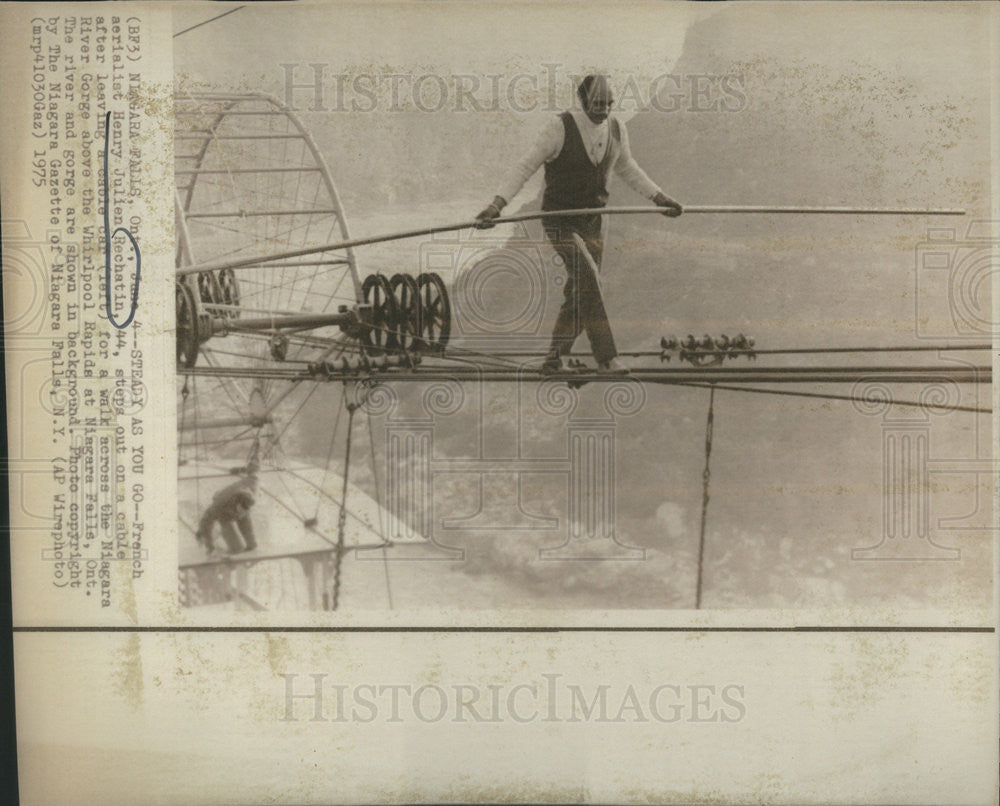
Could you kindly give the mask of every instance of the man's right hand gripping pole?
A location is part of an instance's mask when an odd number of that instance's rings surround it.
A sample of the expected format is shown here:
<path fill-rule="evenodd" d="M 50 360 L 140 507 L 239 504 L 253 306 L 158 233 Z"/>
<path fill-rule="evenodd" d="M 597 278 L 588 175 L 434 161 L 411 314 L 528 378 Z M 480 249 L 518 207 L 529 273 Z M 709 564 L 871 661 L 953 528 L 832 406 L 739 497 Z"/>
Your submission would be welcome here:
<path fill-rule="evenodd" d="M 492 202 L 483 210 L 477 215 L 475 226 L 478 229 L 485 229 L 495 227 L 494 220 L 500 216 L 503 208 L 506 204 L 506 200 L 499 196 L 495 196 Z"/>
<path fill-rule="evenodd" d="M 680 216 L 683 210 L 682 205 L 661 192 L 654 197 L 653 202 L 658 206 L 664 208 L 663 215 L 670 217 L 675 217 Z"/>

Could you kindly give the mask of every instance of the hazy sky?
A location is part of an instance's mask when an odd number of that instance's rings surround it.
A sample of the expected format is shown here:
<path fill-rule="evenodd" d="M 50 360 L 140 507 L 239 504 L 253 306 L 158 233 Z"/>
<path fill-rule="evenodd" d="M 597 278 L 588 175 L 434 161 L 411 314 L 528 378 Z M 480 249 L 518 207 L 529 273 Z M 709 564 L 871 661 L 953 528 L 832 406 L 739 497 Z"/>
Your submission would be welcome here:
<path fill-rule="evenodd" d="M 739 4 L 519 5 L 423 4 L 250 7 L 176 38 L 175 67 L 180 85 L 283 92 L 282 63 L 322 63 L 329 74 L 544 75 L 544 64 L 555 64 L 563 93 L 572 74 L 603 69 L 616 78 L 652 79 L 683 64 L 691 71 L 739 70 L 756 93 L 747 116 L 647 115 L 634 123 L 638 159 L 654 176 L 680 184 L 685 200 L 793 203 L 850 203 L 842 194 L 855 187 L 866 203 L 966 204 L 982 210 L 988 161 L 987 12 L 975 5 Z M 990 547 L 981 531 L 948 535 L 963 546 L 963 561 L 926 565 L 851 562 L 849 549 L 870 544 L 881 528 L 884 421 L 859 415 L 849 404 L 728 394 L 719 395 L 708 540 L 715 604 L 736 606 L 813 605 L 857 601 L 942 604 L 934 595 L 945 590 L 965 603 L 986 602 Z M 914 253 L 928 226 L 923 221 L 718 219 L 689 217 L 668 226 L 656 221 L 614 221 L 608 244 L 606 294 L 621 349 L 650 348 L 668 328 L 715 332 L 735 326 L 759 337 L 761 346 L 908 342 L 914 338 Z M 656 388 L 641 414 L 619 424 L 619 528 L 653 550 L 650 562 L 629 571 L 560 573 L 536 564 L 520 536 L 496 537 L 474 562 L 450 579 L 406 573 L 416 599 L 460 596 L 469 607 L 523 595 L 528 603 L 576 606 L 675 606 L 688 600 L 699 516 L 707 392 Z M 335 174 L 355 235 L 469 218 L 491 195 L 502 168 L 526 143 L 540 110 L 469 115 L 382 114 L 384 108 L 360 115 L 302 112 Z M 934 419 L 934 456 L 953 459 L 975 452 L 977 417 L 957 414 Z M 946 517 L 977 509 L 978 481 L 939 477 L 934 516 Z M 418 267 L 419 244 L 402 242 L 360 254 L 367 271 Z M 461 455 L 473 421 L 460 413 L 440 437 L 452 456 Z M 220 12 L 216 5 L 180 7 L 175 17 L 178 31 Z M 555 451 L 565 432 L 554 425 L 537 442 Z M 323 431 L 318 420 L 303 431 L 302 449 L 308 451 Z M 455 508 L 472 507 L 455 489 L 444 491 Z M 611 203 L 638 203 L 622 192 Z M 948 316 L 944 298 L 934 316 Z"/>
<path fill-rule="evenodd" d="M 551 6 L 538 3 L 509 3 L 493 6 L 468 3 L 322 3 L 291 9 L 282 4 L 260 4 L 245 8 L 216 23 L 192 31 L 175 40 L 176 69 L 201 74 L 213 80 L 268 73 L 266 68 L 284 61 L 323 61 L 350 67 L 397 65 L 413 71 L 423 67 L 477 73 L 535 71 L 540 61 L 562 64 L 569 70 L 603 68 L 611 72 L 626 69 L 655 75 L 680 54 L 687 24 L 711 14 L 713 10 L 682 4 L 643 3 L 566 5 L 567 14 L 555 15 Z M 180 6 L 175 14 L 175 30 L 181 30 L 218 14 L 225 5 L 213 4 Z M 567 32 L 567 21 L 572 21 L 572 35 Z"/>

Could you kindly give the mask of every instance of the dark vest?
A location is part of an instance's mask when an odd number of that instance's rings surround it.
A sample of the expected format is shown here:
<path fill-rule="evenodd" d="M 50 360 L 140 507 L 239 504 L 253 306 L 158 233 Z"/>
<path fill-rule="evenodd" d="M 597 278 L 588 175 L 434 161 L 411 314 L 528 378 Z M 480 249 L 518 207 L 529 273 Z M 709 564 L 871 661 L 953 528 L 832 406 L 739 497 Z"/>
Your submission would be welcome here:
<path fill-rule="evenodd" d="M 580 132 L 571 113 L 566 111 L 560 115 L 564 129 L 564 142 L 558 157 L 545 164 L 545 187 L 542 210 L 575 209 L 604 207 L 608 199 L 607 182 L 614 143 L 620 141 L 620 133 L 617 120 L 611 118 L 609 124 L 610 141 L 601 163 L 596 165 L 590 160 Z"/>

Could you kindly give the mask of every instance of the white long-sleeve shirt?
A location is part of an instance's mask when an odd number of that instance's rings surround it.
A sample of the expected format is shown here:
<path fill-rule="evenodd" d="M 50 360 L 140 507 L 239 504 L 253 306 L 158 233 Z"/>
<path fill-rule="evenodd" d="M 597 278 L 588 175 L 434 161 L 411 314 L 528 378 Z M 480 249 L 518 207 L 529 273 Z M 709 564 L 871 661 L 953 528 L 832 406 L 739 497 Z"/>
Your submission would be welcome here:
<path fill-rule="evenodd" d="M 617 174 L 636 192 L 651 200 L 662 191 L 639 166 L 631 154 L 625 123 L 619 120 L 620 142 L 611 143 L 610 117 L 599 124 L 594 124 L 582 110 L 573 110 L 572 114 L 590 159 L 596 166 L 603 159 L 609 146 L 618 150 L 617 156 L 612 154 L 612 170 Z M 561 117 L 557 116 L 550 119 L 539 132 L 533 145 L 509 170 L 496 193 L 509 203 L 542 165 L 557 158 L 563 148 L 565 132 Z"/>

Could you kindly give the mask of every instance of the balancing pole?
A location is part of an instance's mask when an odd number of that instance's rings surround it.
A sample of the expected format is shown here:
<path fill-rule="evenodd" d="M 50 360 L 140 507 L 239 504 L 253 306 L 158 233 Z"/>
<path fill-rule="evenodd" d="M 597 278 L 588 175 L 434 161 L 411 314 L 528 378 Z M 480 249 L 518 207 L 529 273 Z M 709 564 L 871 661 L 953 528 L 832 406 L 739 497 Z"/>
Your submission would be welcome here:
<path fill-rule="evenodd" d="M 267 262 L 374 244 L 472 228 L 476 227 L 476 220 L 452 224 L 435 226 L 349 240 L 275 254 L 210 261 L 177 269 L 176 275 L 180 276 L 224 269 L 259 268 Z M 952 208 L 901 208 L 822 206 L 719 206 L 692 205 L 683 208 L 683 215 L 698 214 L 787 214 L 929 216 L 965 216 L 965 210 Z M 493 224 L 513 223 L 544 218 L 560 218 L 599 215 L 663 214 L 665 208 L 645 206 L 626 206 L 550 211 L 534 211 L 493 218 Z"/>

